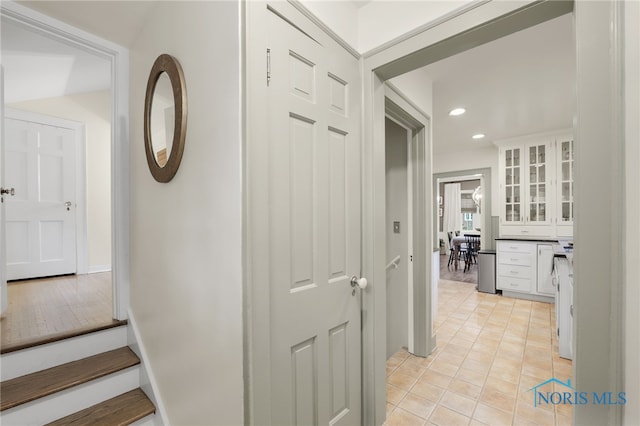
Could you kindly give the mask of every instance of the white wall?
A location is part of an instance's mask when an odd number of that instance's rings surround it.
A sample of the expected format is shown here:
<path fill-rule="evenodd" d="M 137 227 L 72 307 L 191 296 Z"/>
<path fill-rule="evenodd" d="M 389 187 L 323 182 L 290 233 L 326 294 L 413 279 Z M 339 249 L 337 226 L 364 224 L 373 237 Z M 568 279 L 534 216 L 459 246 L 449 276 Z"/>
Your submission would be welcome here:
<path fill-rule="evenodd" d="M 371 1 L 358 10 L 358 50 L 364 53 L 427 23 L 435 20 L 472 1 L 468 0 L 424 1 L 382 1 Z"/>
<path fill-rule="evenodd" d="M 60 97 L 14 103 L 8 106 L 17 109 L 24 110 L 85 123 L 86 141 L 87 201 L 87 235 L 89 271 L 110 268 L 111 262 L 111 96 L 109 91 L 100 91 Z"/>
<path fill-rule="evenodd" d="M 626 180 L 628 184 L 626 190 L 626 235 L 629 236 L 626 242 L 626 267 L 625 325 L 625 349 L 624 360 L 625 382 L 624 386 L 629 403 L 624 407 L 624 424 L 628 426 L 640 425 L 640 361 L 640 328 L 636 325 L 640 324 L 640 283 L 637 277 L 637 267 L 640 263 L 640 252 L 637 246 L 638 236 L 640 236 L 640 225 L 637 219 L 637 214 L 640 209 L 640 168 L 640 148 L 638 144 L 640 137 L 640 126 L 638 118 L 640 114 L 640 26 L 640 2 L 628 0 L 625 4 L 625 75 L 626 127 L 625 131 L 626 147 Z"/>
<path fill-rule="evenodd" d="M 243 423 L 243 337 L 242 314 L 242 184 L 240 90 L 240 2 L 157 2 L 131 49 L 131 311 L 138 325 L 142 342 L 148 352 L 149 366 L 156 380 L 168 416 L 167 423 L 177 425 L 237 425 Z M 148 75 L 156 57 L 163 53 L 174 55 L 181 63 L 186 81 L 188 112 L 186 142 L 181 167 L 171 182 L 164 184 L 155 181 L 148 170 L 143 143 L 143 106 Z"/>
<path fill-rule="evenodd" d="M 357 50 L 358 46 L 358 10 L 354 2 L 348 1 L 324 0 L 301 0 L 305 7 L 315 15 L 319 19 L 352 47 Z"/>
<path fill-rule="evenodd" d="M 401 91 L 405 95 L 410 98 L 412 102 L 426 114 L 429 118 L 433 118 L 433 85 L 432 81 L 423 69 L 420 69 L 401 75 L 390 80 L 389 81 Z"/>
<path fill-rule="evenodd" d="M 391 267 L 387 272 L 387 359 L 403 347 L 408 347 L 408 266 L 407 262 L 408 250 L 408 229 L 407 164 L 408 147 L 407 138 L 407 130 L 386 118 L 385 130 L 386 180 L 386 263 L 391 261 L 399 254 L 401 258 L 397 269 Z M 396 234 L 393 230 L 393 221 L 400 221 L 400 232 Z"/>
<path fill-rule="evenodd" d="M 374 0 L 359 8 L 352 1 L 324 0 L 301 0 L 304 6 L 352 47 L 362 54 L 398 37 L 427 23 L 435 20 L 469 3 L 474 0 L 448 0 L 408 1 Z"/>

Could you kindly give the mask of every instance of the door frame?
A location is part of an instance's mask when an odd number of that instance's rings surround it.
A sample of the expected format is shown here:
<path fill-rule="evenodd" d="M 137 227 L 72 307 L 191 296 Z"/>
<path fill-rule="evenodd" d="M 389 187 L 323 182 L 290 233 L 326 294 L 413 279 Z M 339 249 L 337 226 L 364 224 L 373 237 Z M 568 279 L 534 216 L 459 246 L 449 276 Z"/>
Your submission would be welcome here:
<path fill-rule="evenodd" d="M 70 45 L 108 60 L 111 65 L 111 181 L 112 247 L 113 318 L 121 320 L 128 317 L 130 278 L 129 209 L 130 180 L 129 139 L 129 55 L 128 49 L 102 38 L 84 31 L 14 2 L 6 1 L 1 4 L 0 10 L 3 17 L 51 39 Z"/>
<path fill-rule="evenodd" d="M 409 253 L 413 256 L 413 262 L 408 262 L 409 267 L 408 345 L 409 352 L 418 356 L 427 357 L 436 345 L 431 309 L 426 308 L 431 305 L 433 283 L 431 282 L 428 265 L 431 261 L 431 255 L 426 238 L 426 230 L 431 222 L 428 204 L 431 197 L 431 187 L 427 171 L 431 163 L 431 140 L 430 117 L 416 105 L 398 88 L 390 82 L 385 83 L 385 116 L 407 130 L 408 134 L 407 182 L 408 212 Z M 425 238 L 414 238 L 420 234 Z M 384 293 L 386 307 L 386 287 Z M 386 325 L 386 308 L 384 321 Z"/>
<path fill-rule="evenodd" d="M 624 53 L 622 44 L 624 4 L 613 0 L 598 2 L 575 2 L 570 1 L 512 2 L 475 2 L 397 40 L 365 54 L 363 62 L 364 114 L 363 132 L 364 144 L 364 192 L 363 272 L 372 282 L 372 288 L 384 280 L 385 233 L 384 220 L 384 197 L 376 197 L 385 187 L 384 161 L 384 81 L 441 59 L 564 14 L 573 12 L 575 20 L 577 57 L 577 110 L 574 133 L 578 142 L 576 152 L 579 161 L 575 174 L 580 183 L 575 194 L 577 215 L 574 230 L 577 251 L 574 260 L 575 278 L 582 282 L 574 288 L 576 316 L 574 324 L 576 337 L 575 382 L 581 389 L 593 391 L 619 391 L 624 383 L 623 340 L 624 322 L 622 308 L 625 289 L 622 249 L 626 242 L 624 232 L 625 210 L 609 208 L 625 204 L 621 189 L 638 184 L 625 176 L 624 157 L 622 74 Z M 363 374 L 365 378 L 363 394 L 365 424 L 381 425 L 385 418 L 385 349 L 376 337 L 384 327 L 379 315 L 366 316 L 363 326 L 364 353 L 372 355 L 364 359 Z M 591 405 L 574 406 L 575 423 L 619 424 L 625 412 L 621 405 Z M 366 294 L 364 310 L 375 313 L 383 311 L 384 303 L 373 292 Z M 592 190 L 603 195 L 605 199 L 592 203 Z"/>
<path fill-rule="evenodd" d="M 4 119 L 8 118 L 69 129 L 74 131 L 75 139 L 75 164 L 76 224 L 75 228 L 76 238 L 76 274 L 84 274 L 88 273 L 87 218 L 86 169 L 86 140 L 85 125 L 82 123 L 38 113 L 5 107 Z"/>
<path fill-rule="evenodd" d="M 433 173 L 433 188 L 434 200 L 433 209 L 434 213 L 433 232 L 433 239 L 434 247 L 439 245 L 439 218 L 437 214 L 438 206 L 436 201 L 437 197 L 443 195 L 439 193 L 439 184 L 442 183 L 463 181 L 476 180 L 480 180 L 482 189 L 481 209 L 482 219 L 481 248 L 492 249 L 493 245 L 492 237 L 494 232 L 491 221 L 492 211 L 492 178 L 491 167 L 483 168 L 437 173 Z"/>

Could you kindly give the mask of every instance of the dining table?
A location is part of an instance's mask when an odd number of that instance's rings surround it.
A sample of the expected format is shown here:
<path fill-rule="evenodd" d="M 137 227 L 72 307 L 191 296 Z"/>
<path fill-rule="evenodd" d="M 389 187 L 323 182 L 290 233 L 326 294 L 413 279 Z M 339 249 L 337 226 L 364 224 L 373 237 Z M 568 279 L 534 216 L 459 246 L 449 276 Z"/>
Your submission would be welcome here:
<path fill-rule="evenodd" d="M 451 243 L 454 249 L 454 267 L 457 271 L 459 264 L 459 257 L 460 251 L 462 244 L 466 243 L 467 236 L 473 236 L 480 237 L 481 233 L 467 232 L 461 235 L 453 236 L 451 240 Z"/>

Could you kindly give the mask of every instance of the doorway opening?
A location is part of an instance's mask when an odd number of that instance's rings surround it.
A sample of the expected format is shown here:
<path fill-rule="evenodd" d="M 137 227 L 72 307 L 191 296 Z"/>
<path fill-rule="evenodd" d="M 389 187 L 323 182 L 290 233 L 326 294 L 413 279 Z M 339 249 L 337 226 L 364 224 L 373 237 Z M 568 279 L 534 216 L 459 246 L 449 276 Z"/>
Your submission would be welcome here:
<path fill-rule="evenodd" d="M 70 234 L 67 228 L 49 226 L 49 237 L 65 232 L 65 246 L 73 241 L 73 246 L 67 251 L 73 254 L 73 262 L 63 270 L 38 269 L 12 272 L 8 278 L 15 281 L 7 285 L 9 307 L 3 312 L 2 352 L 88 330 L 86 326 L 107 326 L 125 319 L 128 305 L 128 192 L 128 52 L 123 48 L 17 4 L 2 4 L 2 41 L 5 96 L 4 105 L 17 112 L 19 123 L 25 123 L 25 150 L 14 144 L 13 159 L 34 156 L 33 161 L 50 166 L 47 170 L 52 177 L 65 175 L 65 186 L 46 200 L 48 208 L 60 210 L 75 221 Z M 5 163 L 2 169 L 7 177 L 6 186 L 15 185 L 16 194 L 21 191 L 24 199 L 31 191 L 34 201 L 29 208 L 38 210 L 42 205 L 42 185 L 50 187 L 51 179 L 45 182 L 15 173 Z M 69 142 L 65 139 L 51 145 L 52 152 L 44 152 L 38 132 L 52 124 L 41 124 L 39 117 L 54 122 L 52 129 L 70 126 L 55 127 L 56 120 L 71 123 L 78 131 L 78 138 Z M 27 230 L 19 227 L 19 216 L 0 237 L 7 243 L 7 268 L 25 262 L 19 255 L 26 255 L 12 238 L 18 229 L 28 232 L 32 239 L 43 239 L 42 226 L 34 226 Z M 56 149 L 64 150 L 75 144 L 78 149 L 75 157 L 78 167 L 73 167 L 66 157 L 51 157 Z M 30 257 L 60 258 L 55 245 Z M 2 210 L 11 210 L 19 201 L 6 198 Z M 76 321 L 64 320 L 71 310 Z M 20 333 L 20 339 L 8 332 L 9 328 Z M 75 183 L 68 183 L 71 173 Z M 50 327 L 40 327 L 46 321 Z M 69 300 L 77 301 L 69 307 Z M 2 220 L 11 218 L 2 214 Z"/>
<path fill-rule="evenodd" d="M 404 64 L 401 65 L 399 60 L 395 62 L 384 62 L 384 60 L 388 60 L 388 57 L 380 59 L 380 63 L 376 63 L 376 59 L 371 59 L 371 62 L 377 66 L 372 65 L 370 69 L 375 70 L 371 75 L 372 82 L 371 87 L 373 87 L 372 92 L 372 97 L 379 96 L 375 93 L 379 90 L 381 93 L 382 89 L 378 89 L 378 87 L 385 87 L 385 81 L 390 77 L 394 77 L 401 74 L 400 68 L 405 67 L 408 69 L 415 69 L 415 63 L 420 61 L 416 59 L 418 55 L 422 54 L 422 52 L 418 53 L 416 52 L 411 60 L 407 60 Z M 469 163 L 468 158 L 461 158 L 462 156 L 455 157 L 460 153 L 454 149 L 450 149 L 449 152 L 450 157 L 445 160 L 451 163 L 455 162 L 454 167 L 456 168 L 444 169 L 446 172 L 453 171 L 459 173 L 460 170 L 464 170 L 478 168 L 484 168 L 489 169 L 489 177 L 491 174 L 491 168 L 495 168 L 493 162 L 497 162 L 497 151 L 494 153 L 492 161 L 488 164 L 479 166 L 475 165 L 467 166 Z M 490 214 L 487 210 L 487 220 L 489 225 L 485 226 L 483 225 L 479 226 L 481 231 L 487 231 L 487 236 L 483 236 L 483 240 L 485 239 L 491 241 L 493 239 L 488 235 L 491 228 L 490 221 L 491 223 Z M 457 372 L 462 366 L 461 364 L 467 360 L 462 359 L 460 364 L 456 366 L 449 365 L 447 366 L 443 365 L 442 368 L 448 368 L 450 372 Z M 442 170 L 443 161 L 436 162 L 435 154 L 433 160 L 434 168 L 433 172 L 438 172 Z M 434 203 L 434 229 L 437 219 L 438 215 L 437 204 L 437 195 L 433 197 Z M 380 129 L 375 124 L 372 131 L 374 135 L 374 138 L 380 138 Z M 433 232 L 432 236 L 434 240 L 434 247 L 438 247 L 440 238 L 437 233 Z M 495 187 L 498 183 L 491 184 L 483 182 L 478 186 L 485 186 L 488 188 L 491 186 Z M 546 19 L 551 19 L 561 15 L 567 13 L 567 11 L 563 11 L 557 14 L 554 12 L 553 16 Z M 432 376 L 433 382 L 435 382 L 440 379 L 443 380 L 439 383 L 443 383 L 448 380 L 445 378 L 437 378 Z M 456 338 L 456 336 L 443 336 L 442 342 L 447 343 L 447 338 Z M 497 302 L 498 311 L 508 308 L 503 306 L 498 306 L 501 304 Z M 374 113 L 373 122 L 381 117 L 375 113 Z M 467 413 L 470 418 L 472 414 L 475 409 L 476 405 L 475 404 L 470 413 Z M 375 99 L 373 101 L 374 105 L 379 105 L 379 100 Z M 485 243 L 485 247 L 491 246 L 491 242 Z M 485 330 L 480 329 L 476 329 L 479 334 Z M 449 390 L 445 389 L 443 393 L 440 396 L 444 395 Z M 513 310 L 515 305 L 511 305 L 509 309 Z M 513 418 L 509 418 L 509 423 L 513 422 Z M 437 186 L 434 190 L 434 194 L 438 193 L 437 192 Z M 494 191 L 494 187 L 487 191 L 489 192 Z M 449 382 L 456 380 L 449 377 Z M 534 315 L 530 309 L 529 315 Z M 438 342 L 441 342 L 440 336 L 438 336 Z M 438 105 L 434 105 L 434 111 L 437 106 Z M 453 141 L 447 141 L 449 142 L 453 145 Z M 455 343 L 463 343 L 461 338 L 460 342 Z M 365 86 L 367 86 L 367 81 L 365 81 Z M 436 131 L 434 126 L 434 135 Z M 380 143 L 376 142 L 378 145 L 381 144 L 381 140 Z M 480 210 L 482 211 L 482 206 L 480 206 Z M 415 380 L 412 385 L 416 384 Z M 536 311 L 535 315 L 539 315 Z M 423 50 L 428 50 L 428 47 Z M 463 330 L 456 330 L 459 331 L 465 331 Z M 369 77 L 365 75 L 365 78 Z M 449 167 L 452 164 L 448 164 Z M 424 56 L 427 57 L 426 53 Z M 388 224 L 385 222 L 386 226 Z M 454 356 L 456 354 L 451 354 Z M 395 408 L 400 408 L 396 406 Z M 389 406 L 386 407 L 389 409 Z M 513 302 L 514 304 L 517 302 Z M 375 271 L 374 276 L 375 278 Z M 406 396 L 406 389 L 405 394 Z M 477 404 L 477 398 L 476 401 Z"/>

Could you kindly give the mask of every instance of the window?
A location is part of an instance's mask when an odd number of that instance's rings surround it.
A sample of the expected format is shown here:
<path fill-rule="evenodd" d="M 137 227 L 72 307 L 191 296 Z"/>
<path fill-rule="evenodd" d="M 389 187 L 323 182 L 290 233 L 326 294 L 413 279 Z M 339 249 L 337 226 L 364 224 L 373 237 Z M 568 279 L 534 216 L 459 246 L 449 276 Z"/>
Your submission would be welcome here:
<path fill-rule="evenodd" d="M 472 230 L 474 229 L 473 222 L 473 218 L 474 214 L 472 213 L 462 213 L 462 230 Z"/>

